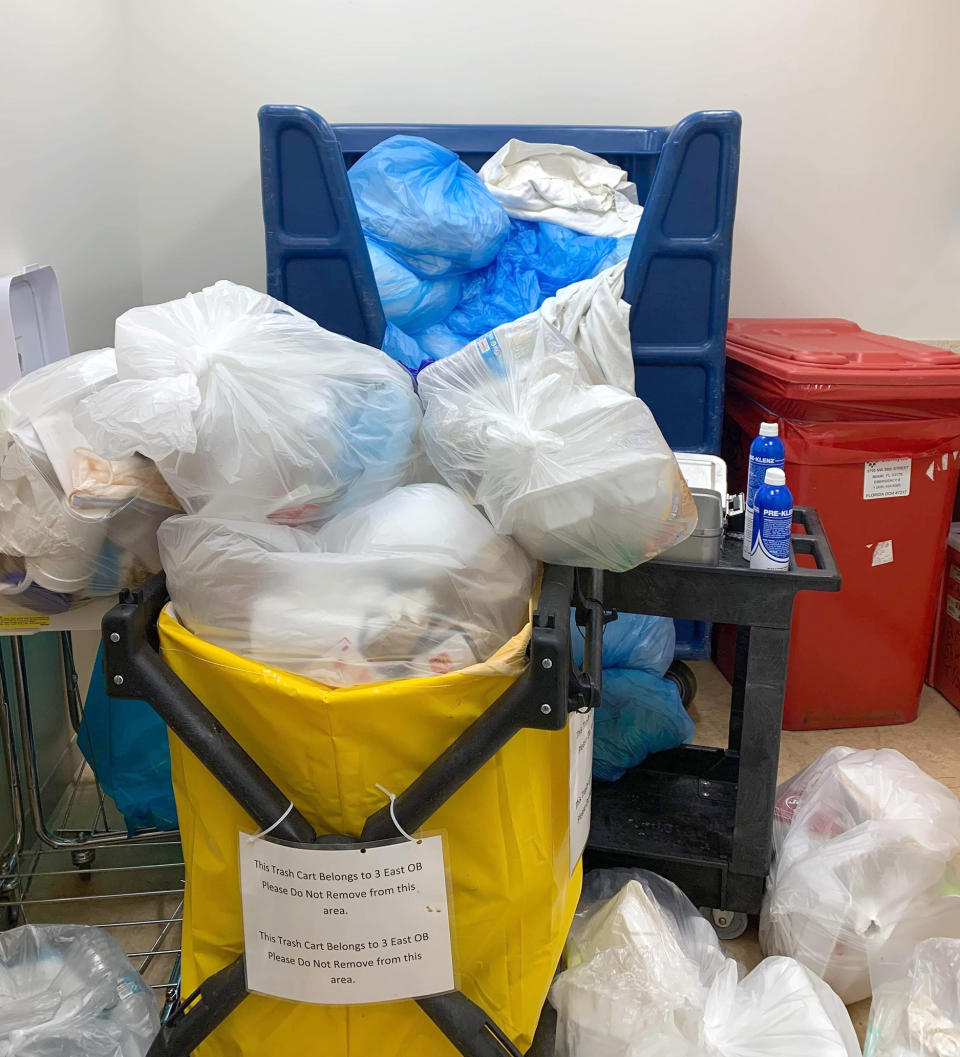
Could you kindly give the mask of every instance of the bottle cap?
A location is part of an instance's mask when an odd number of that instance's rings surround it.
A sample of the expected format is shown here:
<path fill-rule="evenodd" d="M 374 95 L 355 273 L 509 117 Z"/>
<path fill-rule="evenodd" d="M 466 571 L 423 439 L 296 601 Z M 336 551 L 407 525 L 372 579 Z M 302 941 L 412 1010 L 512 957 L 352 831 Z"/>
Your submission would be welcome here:
<path fill-rule="evenodd" d="M 765 437 L 774 437 L 779 435 L 779 427 L 777 422 L 763 422 L 760 426 L 759 435 Z"/>
<path fill-rule="evenodd" d="M 765 470 L 764 484 L 779 486 L 785 485 L 786 479 L 784 470 L 776 467 L 772 467 Z"/>

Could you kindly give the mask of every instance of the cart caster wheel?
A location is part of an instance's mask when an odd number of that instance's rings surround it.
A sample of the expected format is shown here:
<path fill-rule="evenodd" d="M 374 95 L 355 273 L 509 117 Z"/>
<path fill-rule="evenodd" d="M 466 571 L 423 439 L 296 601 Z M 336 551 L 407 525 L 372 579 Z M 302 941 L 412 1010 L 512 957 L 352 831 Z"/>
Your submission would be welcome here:
<path fill-rule="evenodd" d="M 71 859 L 74 867 L 80 880 L 89 881 L 92 877 L 91 867 L 95 861 L 96 853 L 94 850 L 85 849 L 71 850 Z"/>
<path fill-rule="evenodd" d="M 682 703 L 685 709 L 689 708 L 696 696 L 698 688 L 697 679 L 692 669 L 685 662 L 675 659 L 665 673 L 665 677 L 676 684 L 680 693 Z"/>
<path fill-rule="evenodd" d="M 0 904 L 0 932 L 8 930 L 16 927 L 19 921 L 19 906 L 12 903 L 4 902 Z"/>
<path fill-rule="evenodd" d="M 719 939 L 724 940 L 733 940 L 739 938 L 746 930 L 748 923 L 748 918 L 745 913 L 729 911 L 719 909 L 701 908 L 701 912 L 712 925 Z"/>

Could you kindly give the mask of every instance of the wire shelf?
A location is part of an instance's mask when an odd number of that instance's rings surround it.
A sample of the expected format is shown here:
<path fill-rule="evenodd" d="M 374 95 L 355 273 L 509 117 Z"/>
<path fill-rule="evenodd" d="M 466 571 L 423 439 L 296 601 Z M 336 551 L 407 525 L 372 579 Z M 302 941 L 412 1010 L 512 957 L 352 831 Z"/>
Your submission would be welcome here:
<path fill-rule="evenodd" d="M 103 927 L 118 942 L 166 1009 L 172 1004 L 179 989 L 180 950 L 184 892 L 184 867 L 179 835 L 175 832 L 140 835 L 128 841 L 121 816 L 100 788 L 89 766 L 82 764 L 49 825 L 57 837 L 80 838 L 76 847 L 50 848 L 38 842 L 19 854 L 0 861 L 0 929 L 26 924 L 82 924 Z M 100 847 L 83 846 L 86 837 L 113 837 L 116 841 Z"/>

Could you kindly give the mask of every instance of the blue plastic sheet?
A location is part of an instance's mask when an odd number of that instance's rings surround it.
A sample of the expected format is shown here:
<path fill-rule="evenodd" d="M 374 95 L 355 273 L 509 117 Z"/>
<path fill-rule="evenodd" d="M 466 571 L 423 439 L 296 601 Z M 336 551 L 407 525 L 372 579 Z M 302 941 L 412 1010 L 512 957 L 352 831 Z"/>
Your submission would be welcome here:
<path fill-rule="evenodd" d="M 362 156 L 349 171 L 349 178 L 362 230 L 423 278 L 459 274 L 484 267 L 494 258 L 509 230 L 509 217 L 476 174 L 451 151 L 422 138 L 402 135 L 387 138 Z"/>
<path fill-rule="evenodd" d="M 452 330 L 467 337 L 464 343 L 499 326 L 536 310 L 543 302 L 563 287 L 595 275 L 604 261 L 616 250 L 616 239 L 586 235 L 552 223 L 523 221 L 511 219 L 509 234 L 493 262 L 465 279 L 460 300 L 445 321 Z"/>
<path fill-rule="evenodd" d="M 423 279 L 393 257 L 373 239 L 367 239 L 367 246 L 384 313 L 388 321 L 409 332 L 423 329 L 445 318 L 460 299 L 461 282 L 458 276 L 446 276 L 433 279 Z"/>
<path fill-rule="evenodd" d="M 456 352 L 473 340 L 498 326 L 537 310 L 545 300 L 567 285 L 592 277 L 628 256 L 633 242 L 633 235 L 617 239 L 585 235 L 555 224 L 511 220 L 511 231 L 494 262 L 462 278 L 460 297 L 455 306 L 442 320 L 425 326 L 421 323 L 404 327 L 405 332 L 419 346 L 420 354 L 413 358 L 408 352 L 400 362 L 411 368 L 411 358 L 419 359 L 419 369 Z M 397 357 L 384 343 L 384 350 Z"/>
<path fill-rule="evenodd" d="M 595 712 L 593 775 L 599 780 L 616 782 L 630 767 L 639 765 L 650 753 L 668 750 L 687 741 L 693 736 L 694 724 L 684 708 L 678 687 L 663 675 L 674 658 L 676 634 L 673 620 L 665 617 L 622 613 L 604 628 L 602 704 Z M 574 661 L 580 666 L 583 662 L 584 636 L 571 613 L 571 636 Z"/>
<path fill-rule="evenodd" d="M 640 670 L 662 676 L 672 662 L 675 654 L 676 635 L 674 621 L 666 617 L 626 613 L 619 613 L 618 618 L 605 626 L 603 641 L 603 668 Z M 583 630 L 577 626 L 571 613 L 571 636 L 574 658 L 578 665 L 582 664 L 584 639 Z"/>
<path fill-rule="evenodd" d="M 101 646 L 94 666 L 78 737 L 78 745 L 105 793 L 113 798 L 130 831 L 147 827 L 169 830 L 177 828 L 177 818 L 170 772 L 170 755 L 166 725 L 145 701 L 108 698 L 106 694 Z"/>
<path fill-rule="evenodd" d="M 694 732 L 694 723 L 683 707 L 678 687 L 672 681 L 651 672 L 622 669 L 612 669 L 603 671 L 602 706 L 595 711 L 593 777 L 603 781 L 616 781 L 631 767 L 638 766 L 649 754 L 673 748 L 691 739 Z"/>

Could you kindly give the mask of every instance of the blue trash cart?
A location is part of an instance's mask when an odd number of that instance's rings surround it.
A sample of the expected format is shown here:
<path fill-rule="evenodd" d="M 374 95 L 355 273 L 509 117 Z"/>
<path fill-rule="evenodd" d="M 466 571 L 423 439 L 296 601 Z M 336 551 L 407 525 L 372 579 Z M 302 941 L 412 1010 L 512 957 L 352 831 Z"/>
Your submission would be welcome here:
<path fill-rule="evenodd" d="M 475 171 L 509 139 L 570 144 L 601 156 L 624 169 L 636 185 L 644 213 L 626 269 L 624 298 L 632 305 L 630 323 L 637 392 L 652 410 L 673 450 L 717 454 L 720 446 L 731 253 L 739 160 L 740 116 L 734 111 L 704 111 L 691 114 L 672 127 L 615 127 L 516 125 L 332 125 L 307 107 L 270 105 L 259 110 L 268 292 L 331 330 L 380 348 L 386 323 L 347 176 L 348 168 L 377 143 L 395 134 L 421 135 L 454 151 Z M 678 621 L 678 658 L 693 659 L 709 656 L 710 625 L 700 621 Z"/>

